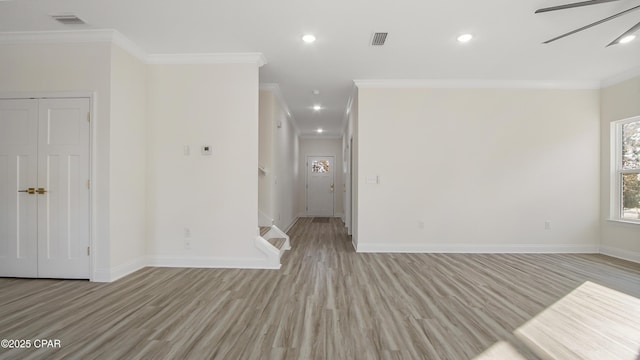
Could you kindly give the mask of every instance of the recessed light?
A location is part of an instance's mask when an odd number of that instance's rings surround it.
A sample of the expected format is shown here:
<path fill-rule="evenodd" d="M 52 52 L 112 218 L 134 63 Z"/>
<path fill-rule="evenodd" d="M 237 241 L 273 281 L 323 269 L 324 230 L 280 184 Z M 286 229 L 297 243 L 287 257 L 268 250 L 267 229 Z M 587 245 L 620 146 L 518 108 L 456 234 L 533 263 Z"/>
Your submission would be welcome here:
<path fill-rule="evenodd" d="M 315 131 L 317 131 L 317 133 L 323 133 L 324 130 L 321 128 L 319 128 Z"/>
<path fill-rule="evenodd" d="M 302 39 L 305 43 L 313 43 L 316 39 L 317 38 L 313 35 L 311 34 L 307 34 L 303 36 Z"/>
<path fill-rule="evenodd" d="M 320 93 L 320 91 L 318 90 L 314 90 L 311 92 L 315 95 L 319 95 Z"/>
<path fill-rule="evenodd" d="M 313 108 L 313 110 L 318 111 L 319 111 L 323 108 L 319 105 L 314 105 Z"/>
<path fill-rule="evenodd" d="M 458 42 L 465 43 L 470 41 L 473 37 L 473 35 L 469 34 L 464 34 L 462 35 L 461 35 L 457 38 Z"/>
<path fill-rule="evenodd" d="M 632 41 L 636 38 L 636 35 L 628 35 L 619 40 L 619 43 L 623 44 L 628 43 Z"/>

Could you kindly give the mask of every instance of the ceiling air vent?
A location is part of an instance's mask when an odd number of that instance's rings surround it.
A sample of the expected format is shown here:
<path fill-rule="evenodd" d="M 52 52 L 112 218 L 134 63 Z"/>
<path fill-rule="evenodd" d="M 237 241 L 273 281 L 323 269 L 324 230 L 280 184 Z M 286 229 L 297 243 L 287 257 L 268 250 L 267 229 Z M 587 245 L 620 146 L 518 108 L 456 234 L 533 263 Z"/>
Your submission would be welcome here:
<path fill-rule="evenodd" d="M 85 22 L 74 14 L 54 14 L 56 15 L 51 15 L 52 18 L 65 25 L 76 25 L 85 24 Z"/>
<path fill-rule="evenodd" d="M 387 37 L 388 33 L 384 32 L 377 32 L 373 34 L 371 41 L 371 45 L 374 46 L 380 46 L 384 45 Z"/>

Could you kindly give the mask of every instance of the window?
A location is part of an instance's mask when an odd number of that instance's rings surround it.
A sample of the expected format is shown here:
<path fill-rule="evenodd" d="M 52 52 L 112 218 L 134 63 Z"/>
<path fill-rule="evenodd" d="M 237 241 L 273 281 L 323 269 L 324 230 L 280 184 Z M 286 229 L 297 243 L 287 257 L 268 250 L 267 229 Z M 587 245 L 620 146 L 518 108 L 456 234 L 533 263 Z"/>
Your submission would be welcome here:
<path fill-rule="evenodd" d="M 315 173 L 328 173 L 329 171 L 329 161 L 327 160 L 314 160 L 312 163 L 312 172 Z"/>
<path fill-rule="evenodd" d="M 631 221 L 640 223 L 640 117 L 633 118 L 619 121 L 612 124 L 612 140 L 614 161 L 612 161 L 613 172 L 612 179 L 612 218 L 618 220 Z"/>

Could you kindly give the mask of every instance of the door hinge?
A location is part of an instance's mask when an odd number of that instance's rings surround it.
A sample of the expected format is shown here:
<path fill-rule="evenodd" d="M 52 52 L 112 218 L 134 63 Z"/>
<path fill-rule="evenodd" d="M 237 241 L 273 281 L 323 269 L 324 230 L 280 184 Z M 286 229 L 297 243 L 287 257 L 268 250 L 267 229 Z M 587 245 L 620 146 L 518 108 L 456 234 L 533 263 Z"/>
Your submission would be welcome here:
<path fill-rule="evenodd" d="M 87 188 L 90 189 L 91 184 L 89 179 L 88 181 L 87 179 Z"/>
<path fill-rule="evenodd" d="M 90 256 L 90 247 L 87 247 L 87 256 Z"/>
<path fill-rule="evenodd" d="M 91 116 L 89 112 L 87 114 L 87 121 L 90 122 L 91 120 Z"/>

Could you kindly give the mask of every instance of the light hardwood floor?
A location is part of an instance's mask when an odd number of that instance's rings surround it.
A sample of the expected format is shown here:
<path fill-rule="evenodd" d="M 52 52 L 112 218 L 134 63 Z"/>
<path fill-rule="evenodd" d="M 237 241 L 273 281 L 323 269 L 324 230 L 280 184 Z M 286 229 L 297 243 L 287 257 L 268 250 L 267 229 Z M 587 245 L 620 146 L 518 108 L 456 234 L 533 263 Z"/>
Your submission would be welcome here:
<path fill-rule="evenodd" d="M 520 358 L 535 359 L 545 355 L 534 347 L 537 325 L 548 317 L 554 307 L 587 283 L 629 294 L 627 307 L 608 309 L 627 313 L 609 320 L 615 323 L 628 321 L 631 328 L 639 329 L 640 265 L 599 255 L 425 254 L 356 254 L 338 218 L 325 223 L 303 218 L 290 231 L 292 250 L 285 253 L 281 270 L 146 268 L 113 283 L 104 284 L 79 281 L 0 279 L 0 339 L 61 339 L 61 349 L 0 349 L 0 359 L 306 359 L 421 359 Z M 598 346 L 610 347 L 613 354 L 620 345 L 640 350 L 640 338 L 623 339 L 627 342 L 600 342 Z M 564 358 L 580 358 L 582 354 L 561 348 Z M 561 321 L 550 328 L 559 329 L 565 325 Z M 578 340 L 590 344 L 590 339 L 582 337 Z M 553 343 L 552 351 L 563 346 Z"/>

